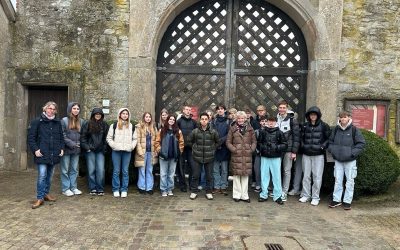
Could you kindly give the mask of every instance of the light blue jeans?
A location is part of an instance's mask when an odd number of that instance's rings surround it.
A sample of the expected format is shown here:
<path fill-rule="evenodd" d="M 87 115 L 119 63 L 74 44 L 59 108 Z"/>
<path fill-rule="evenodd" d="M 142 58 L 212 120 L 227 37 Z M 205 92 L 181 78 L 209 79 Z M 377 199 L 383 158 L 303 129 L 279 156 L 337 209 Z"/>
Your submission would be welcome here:
<path fill-rule="evenodd" d="M 315 200 L 320 200 L 319 193 L 320 195 L 320 190 L 322 183 L 322 179 L 324 168 L 324 155 L 310 156 L 303 154 L 302 163 L 303 171 L 304 175 L 302 185 L 303 183 L 303 187 L 301 197 L 311 198 Z M 311 188 L 311 177 L 313 183 Z"/>
<path fill-rule="evenodd" d="M 43 200 L 45 196 L 49 193 L 51 185 L 51 181 L 53 176 L 54 170 L 54 165 L 48 164 L 38 164 L 37 166 L 38 170 L 37 185 L 37 199 L 39 200 Z"/>
<path fill-rule="evenodd" d="M 213 176 L 214 188 L 217 189 L 225 189 L 227 188 L 228 180 L 228 161 L 214 161 L 213 172 Z"/>
<path fill-rule="evenodd" d="M 154 181 L 153 175 L 152 170 L 153 172 L 152 157 L 152 152 L 146 152 L 144 158 L 144 166 L 140 167 L 139 168 L 139 173 L 138 180 L 137 184 L 139 189 L 147 191 L 149 191 L 153 189 Z"/>
<path fill-rule="evenodd" d="M 117 191 L 126 192 L 128 191 L 129 179 L 129 165 L 131 157 L 131 152 L 123 151 L 114 151 L 113 149 L 112 154 L 113 169 L 112 184 L 112 191 L 115 192 Z M 120 182 L 120 174 L 122 171 L 122 177 Z"/>
<path fill-rule="evenodd" d="M 333 195 L 333 201 L 340 202 L 341 202 L 343 191 L 343 177 L 345 174 L 346 178 L 346 187 L 343 202 L 351 204 L 353 198 L 354 188 L 355 183 L 354 180 L 356 178 L 357 174 L 357 169 L 356 160 L 355 160 L 348 162 L 340 162 L 335 160 L 334 173 L 335 179 L 335 183 Z"/>
<path fill-rule="evenodd" d="M 64 155 L 61 159 L 61 186 L 62 192 L 69 190 L 73 191 L 71 190 L 77 189 L 77 178 L 78 172 L 79 154 L 71 154 L 67 155 Z"/>
<path fill-rule="evenodd" d="M 260 198 L 267 199 L 268 197 L 268 188 L 270 181 L 270 173 L 271 171 L 273 186 L 273 193 L 274 197 L 273 200 L 275 201 L 282 196 L 281 175 L 281 158 L 279 157 L 272 158 L 262 157 L 261 155 L 261 188 L 262 190 L 260 194 Z"/>
<path fill-rule="evenodd" d="M 95 190 L 98 192 L 104 192 L 104 183 L 105 179 L 104 178 L 105 174 L 104 163 L 104 156 L 103 152 L 92 152 L 92 151 L 86 153 L 86 159 L 88 171 L 88 179 L 89 189 L 90 191 Z"/>
<path fill-rule="evenodd" d="M 177 163 L 178 162 L 174 160 L 176 159 L 170 159 L 166 160 L 159 158 L 160 164 L 160 188 L 161 192 L 165 192 L 172 191 L 174 188 L 174 176 Z"/>

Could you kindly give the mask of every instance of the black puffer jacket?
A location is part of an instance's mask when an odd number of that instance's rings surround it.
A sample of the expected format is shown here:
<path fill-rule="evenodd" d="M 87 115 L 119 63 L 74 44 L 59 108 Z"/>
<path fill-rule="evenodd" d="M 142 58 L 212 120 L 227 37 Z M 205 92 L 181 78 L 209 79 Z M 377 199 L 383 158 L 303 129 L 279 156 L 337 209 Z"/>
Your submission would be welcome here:
<path fill-rule="evenodd" d="M 330 127 L 324 122 L 321 119 L 322 114 L 319 108 L 313 105 L 305 114 L 307 121 L 302 128 L 302 142 L 301 140 L 303 154 L 310 156 L 320 155 L 324 154 L 327 147 L 330 134 Z M 316 124 L 312 124 L 309 117 L 311 113 L 317 113 L 317 119 L 315 123 Z"/>
<path fill-rule="evenodd" d="M 83 125 L 82 130 L 81 139 L 80 137 L 81 143 L 81 147 L 85 152 L 90 151 L 88 150 L 98 153 L 96 152 L 101 152 L 105 153 L 107 148 L 106 138 L 108 130 L 108 125 L 107 123 L 103 121 L 104 117 L 104 114 L 101 108 L 94 108 L 91 113 L 91 119 Z M 99 128 L 100 126 L 100 131 L 96 132 L 91 132 L 89 128 L 90 123 L 96 113 L 100 113 L 103 117 L 98 121 L 97 121 Z"/>
<path fill-rule="evenodd" d="M 338 161 L 343 162 L 353 161 L 360 155 L 364 148 L 366 143 L 364 138 L 362 134 L 359 129 L 353 126 L 351 120 L 346 127 L 342 127 L 339 122 L 334 131 L 331 135 L 329 141 L 328 151 L 332 154 L 333 158 Z"/>
<path fill-rule="evenodd" d="M 61 157 L 59 156 L 65 145 L 64 140 L 61 123 L 59 119 L 55 118 L 50 120 L 42 113 L 41 116 L 30 123 L 28 134 L 28 144 L 33 154 L 40 149 L 40 151 L 43 156 L 39 157 L 34 156 L 34 162 L 37 164 L 51 164 L 53 165 L 59 163 Z"/>
<path fill-rule="evenodd" d="M 264 128 L 259 130 L 259 134 L 257 138 L 257 148 L 261 156 L 270 158 L 281 157 L 284 152 L 286 151 L 288 142 L 287 144 L 286 138 L 277 126 L 273 128 Z"/>
<path fill-rule="evenodd" d="M 197 128 L 197 124 L 196 121 L 191 118 L 192 117 L 188 118 L 183 115 L 177 121 L 178 126 L 182 133 L 184 138 L 184 143 L 185 147 L 187 147 L 189 146 L 188 139 L 189 136 L 194 129 Z"/>
<path fill-rule="evenodd" d="M 219 140 L 218 132 L 215 130 L 210 128 L 208 124 L 206 130 L 199 128 L 194 129 L 190 135 L 188 139 L 188 143 L 192 146 L 192 152 L 194 160 L 200 163 L 209 163 L 214 161 L 215 153 Z"/>

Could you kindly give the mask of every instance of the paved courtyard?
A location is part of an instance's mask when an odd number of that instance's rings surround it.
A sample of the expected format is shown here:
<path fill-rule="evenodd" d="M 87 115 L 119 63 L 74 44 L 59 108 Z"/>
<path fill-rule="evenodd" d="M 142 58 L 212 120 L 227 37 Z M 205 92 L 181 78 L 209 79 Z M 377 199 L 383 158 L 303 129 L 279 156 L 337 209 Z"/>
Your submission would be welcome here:
<path fill-rule="evenodd" d="M 354 204 L 352 211 L 345 211 L 341 208 L 329 209 L 327 199 L 322 200 L 319 206 L 313 207 L 309 204 L 300 204 L 295 197 L 290 197 L 284 206 L 280 206 L 269 200 L 264 203 L 257 202 L 256 193 L 251 193 L 252 202 L 248 204 L 243 202 L 235 203 L 230 196 L 215 195 L 215 200 L 207 201 L 202 193 L 194 202 L 188 198 L 189 194 L 176 191 L 173 197 L 161 197 L 158 192 L 152 196 L 139 194 L 133 184 L 126 199 L 113 198 L 108 185 L 104 197 L 94 197 L 87 194 L 85 178 L 79 178 L 79 186 L 85 193 L 79 196 L 65 197 L 60 194 L 60 183 L 58 171 L 54 175 L 52 193 L 59 199 L 54 203 L 46 202 L 44 206 L 33 210 L 31 204 L 35 197 L 36 171 L 31 170 L 24 172 L 16 172 L 0 171 L 0 249 L 266 249 L 265 244 L 279 244 L 286 249 L 400 249 L 400 206 L 395 204 L 381 207 Z"/>

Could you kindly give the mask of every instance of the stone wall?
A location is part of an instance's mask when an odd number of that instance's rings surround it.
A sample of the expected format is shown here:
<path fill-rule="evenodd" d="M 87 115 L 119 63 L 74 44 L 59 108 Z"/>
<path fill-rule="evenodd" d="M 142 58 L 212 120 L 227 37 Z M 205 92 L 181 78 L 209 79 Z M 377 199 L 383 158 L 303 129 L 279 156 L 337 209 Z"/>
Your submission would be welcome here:
<path fill-rule="evenodd" d="M 0 103 L 4 103 L 6 90 L 7 75 L 10 60 L 11 56 L 11 42 L 10 21 L 10 17 L 11 9 L 5 9 L 12 6 L 7 6 L 3 1 L 0 4 L 0 65 Z M 0 105 L 0 169 L 4 168 L 5 159 L 5 155 L 13 152 L 12 151 L 7 143 L 5 148 L 4 133 L 5 122 L 3 118 L 4 114 L 5 105 Z M 8 15 L 5 13 L 8 12 Z M 11 150 L 11 152 L 8 151 Z"/>
<path fill-rule="evenodd" d="M 343 26 L 341 55 L 342 69 L 340 72 L 338 95 L 339 102 L 338 109 L 344 107 L 344 99 L 390 100 L 390 118 L 388 139 L 391 144 L 395 146 L 396 108 L 397 100 L 400 99 L 400 42 L 399 38 L 400 30 L 400 1 L 374 0 L 344 0 Z M 400 149 L 397 144 L 396 148 L 400 155 Z"/>

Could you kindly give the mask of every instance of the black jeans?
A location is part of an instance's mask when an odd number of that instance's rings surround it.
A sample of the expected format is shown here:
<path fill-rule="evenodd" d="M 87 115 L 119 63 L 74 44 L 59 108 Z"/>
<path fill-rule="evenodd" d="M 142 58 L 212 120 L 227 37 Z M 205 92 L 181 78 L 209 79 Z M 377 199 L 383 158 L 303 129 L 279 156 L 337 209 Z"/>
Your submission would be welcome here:
<path fill-rule="evenodd" d="M 191 191 L 196 193 L 199 192 L 198 187 L 199 180 L 201 172 L 202 167 L 204 164 L 205 175 L 206 181 L 206 185 L 205 189 L 207 194 L 212 193 L 212 173 L 214 162 L 206 163 L 201 163 L 194 161 L 194 166 L 192 169 L 192 179 L 190 187 Z"/>
<path fill-rule="evenodd" d="M 185 178 L 185 173 L 188 172 L 189 176 L 189 186 L 190 186 L 192 178 L 192 169 L 194 165 L 194 163 L 192 155 L 192 149 L 189 147 L 185 147 L 183 152 L 180 157 L 176 170 L 176 174 L 178 178 L 179 186 L 179 188 L 186 188 L 187 186 Z"/>

